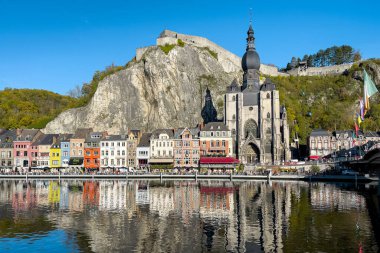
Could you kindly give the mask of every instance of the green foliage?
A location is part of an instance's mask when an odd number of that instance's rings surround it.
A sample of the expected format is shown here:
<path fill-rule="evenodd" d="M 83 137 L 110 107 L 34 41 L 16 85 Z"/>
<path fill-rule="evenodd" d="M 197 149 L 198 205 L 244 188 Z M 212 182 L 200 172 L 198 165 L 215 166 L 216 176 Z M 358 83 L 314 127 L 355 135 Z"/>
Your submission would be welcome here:
<path fill-rule="evenodd" d="M 179 38 L 177 42 L 178 46 L 183 47 L 185 46 L 185 43 L 180 39 Z"/>
<path fill-rule="evenodd" d="M 311 172 L 314 173 L 319 173 L 320 171 L 320 167 L 317 165 L 312 165 L 310 169 Z"/>
<path fill-rule="evenodd" d="M 204 48 L 211 56 L 217 60 L 218 60 L 218 54 L 210 49 L 211 48 L 205 47 Z"/>
<path fill-rule="evenodd" d="M 154 164 L 150 166 L 150 169 L 157 169 L 164 170 L 169 169 L 171 170 L 175 167 L 171 164 L 166 164 L 168 165 L 162 164 Z"/>
<path fill-rule="evenodd" d="M 361 60 L 361 56 L 360 52 L 356 51 L 350 46 L 346 45 L 340 46 L 335 46 L 328 48 L 324 50 L 320 49 L 317 53 L 310 55 L 304 55 L 301 61 L 307 62 L 307 66 L 312 67 L 320 67 L 336 65 L 355 62 Z M 297 59 L 293 56 L 291 62 L 287 64 L 286 70 L 290 70 L 290 69 L 298 67 L 299 63 L 301 60 L 300 58 Z"/>
<path fill-rule="evenodd" d="M 355 105 L 362 92 L 362 85 L 351 77 L 342 75 L 335 75 L 331 76 L 309 76 L 271 77 L 279 90 L 281 103 L 285 105 L 287 109 L 287 117 L 290 128 L 290 137 L 293 138 L 298 135 L 300 139 L 300 144 L 306 144 L 306 141 L 312 129 L 320 128 L 332 131 L 336 129 L 352 129 Z M 312 116 L 308 116 L 310 112 Z"/>
<path fill-rule="evenodd" d="M 174 44 L 165 44 L 165 46 L 159 46 L 162 51 L 167 55 L 176 45 Z"/>
<path fill-rule="evenodd" d="M 41 128 L 45 127 L 46 123 L 55 117 L 61 112 L 66 109 L 76 106 L 77 100 L 68 96 L 64 96 L 51 92 L 43 90 L 19 89 L 11 89 L 7 88 L 0 92 L 0 128 L 14 129 L 15 128 Z"/>

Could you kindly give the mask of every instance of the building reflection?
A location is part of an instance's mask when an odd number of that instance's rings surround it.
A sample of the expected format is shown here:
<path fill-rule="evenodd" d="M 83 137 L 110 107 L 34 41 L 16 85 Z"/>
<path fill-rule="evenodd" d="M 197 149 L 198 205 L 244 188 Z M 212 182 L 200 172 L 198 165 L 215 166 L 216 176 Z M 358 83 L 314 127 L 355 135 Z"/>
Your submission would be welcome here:
<path fill-rule="evenodd" d="M 329 184 L 309 184 L 301 182 L 256 182 L 202 181 L 198 182 L 184 181 L 173 182 L 108 180 L 100 181 L 0 181 L 0 207 L 10 204 L 12 212 L 5 212 L 0 219 L 11 219 L 16 220 L 18 215 L 30 212 L 46 217 L 57 228 L 74 231 L 78 234 L 83 234 L 93 251 L 128 251 L 133 250 L 147 252 L 211 251 L 218 252 L 224 251 L 239 252 L 281 252 L 294 249 L 298 242 L 302 243 L 300 231 L 311 229 L 303 227 L 302 219 L 309 219 L 310 213 L 314 213 L 317 220 L 320 213 L 345 218 L 361 214 L 360 225 L 364 233 L 370 234 L 372 230 L 367 211 L 366 198 L 354 191 L 345 190 Z M 318 224 L 311 224 L 310 227 L 319 231 Z M 317 239 L 323 235 L 312 235 Z"/>

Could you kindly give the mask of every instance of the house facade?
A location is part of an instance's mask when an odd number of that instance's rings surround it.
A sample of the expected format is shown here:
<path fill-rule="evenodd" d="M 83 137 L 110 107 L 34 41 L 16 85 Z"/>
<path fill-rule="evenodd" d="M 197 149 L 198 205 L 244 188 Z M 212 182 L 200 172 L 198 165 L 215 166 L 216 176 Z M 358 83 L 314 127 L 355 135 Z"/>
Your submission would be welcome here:
<path fill-rule="evenodd" d="M 200 152 L 199 128 L 182 128 L 175 131 L 174 136 L 174 141 L 173 139 L 174 145 L 173 149 L 174 157 L 174 167 L 177 168 L 199 168 Z"/>
<path fill-rule="evenodd" d="M 233 151 L 233 140 L 231 135 L 231 131 L 227 128 L 225 124 L 221 122 L 210 122 L 203 127 L 200 132 L 200 152 L 202 157 L 213 156 L 230 157 L 234 156 Z"/>
<path fill-rule="evenodd" d="M 137 167 L 140 168 L 140 169 L 149 167 L 150 147 L 150 141 L 151 133 L 143 133 L 137 146 L 136 151 Z"/>
<path fill-rule="evenodd" d="M 150 158 L 149 163 L 152 168 L 173 168 L 174 157 L 173 154 L 173 141 L 174 133 L 173 129 L 160 129 L 153 131 L 150 140 Z"/>
<path fill-rule="evenodd" d="M 72 167 L 83 167 L 84 165 L 84 145 L 85 141 L 89 136 L 91 132 L 93 132 L 91 128 L 81 128 L 76 130 L 75 134 L 71 137 L 70 142 L 70 157 L 69 166 Z"/>
<path fill-rule="evenodd" d="M 101 149 L 100 158 L 100 164 L 101 168 L 120 168 L 127 167 L 127 145 L 128 135 L 109 135 L 102 138 L 100 142 L 100 151 Z"/>
<path fill-rule="evenodd" d="M 18 132 L 21 134 L 17 134 L 17 138 L 14 142 L 14 148 L 13 152 L 14 158 L 14 164 L 17 171 L 21 171 L 25 172 L 29 170 L 32 166 L 32 160 L 36 160 L 32 158 L 32 151 L 34 157 L 38 151 L 36 150 L 32 150 L 32 143 L 36 141 L 37 139 L 43 135 L 41 131 L 40 130 L 30 129 L 24 129 Z"/>
<path fill-rule="evenodd" d="M 103 137 L 107 135 L 106 133 L 96 132 L 92 132 L 94 133 L 91 133 L 89 138 L 87 138 L 84 144 L 84 167 L 87 169 L 99 169 L 100 167 L 101 150 L 100 149 L 100 142 Z"/>
<path fill-rule="evenodd" d="M 14 156 L 13 158 L 14 150 L 14 141 L 17 137 L 16 130 L 4 130 L 0 135 L 0 169 L 5 170 L 13 170 L 14 166 Z"/>

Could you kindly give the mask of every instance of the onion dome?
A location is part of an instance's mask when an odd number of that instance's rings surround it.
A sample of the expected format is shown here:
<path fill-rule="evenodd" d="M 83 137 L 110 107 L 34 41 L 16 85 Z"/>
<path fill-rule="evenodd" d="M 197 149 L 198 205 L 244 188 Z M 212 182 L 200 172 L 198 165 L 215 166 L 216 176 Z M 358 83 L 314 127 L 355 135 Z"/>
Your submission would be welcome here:
<path fill-rule="evenodd" d="M 242 67 L 244 71 L 246 71 L 250 69 L 259 70 L 260 68 L 260 58 L 255 48 L 254 41 L 255 40 L 254 36 L 254 32 L 252 26 L 251 24 L 247 33 L 248 37 L 247 38 L 247 47 L 246 52 L 243 57 L 242 60 Z"/>

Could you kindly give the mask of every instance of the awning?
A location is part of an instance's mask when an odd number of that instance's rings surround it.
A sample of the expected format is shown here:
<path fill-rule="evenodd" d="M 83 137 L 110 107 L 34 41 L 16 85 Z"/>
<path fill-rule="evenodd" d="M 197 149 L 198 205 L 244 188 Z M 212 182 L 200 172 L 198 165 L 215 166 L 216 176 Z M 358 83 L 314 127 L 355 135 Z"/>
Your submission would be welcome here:
<path fill-rule="evenodd" d="M 237 159 L 232 157 L 201 157 L 200 160 L 200 164 L 238 164 L 241 162 Z"/>
<path fill-rule="evenodd" d="M 157 164 L 168 163 L 173 163 L 173 159 L 169 158 L 161 158 L 163 159 L 157 158 L 153 158 L 149 160 L 150 165 L 151 164 L 153 163 Z"/>
<path fill-rule="evenodd" d="M 316 155 L 312 156 L 309 156 L 309 160 L 319 160 L 320 158 L 320 156 L 314 156 Z"/>
<path fill-rule="evenodd" d="M 84 158 L 70 158 L 69 165 L 83 165 L 83 162 Z"/>

